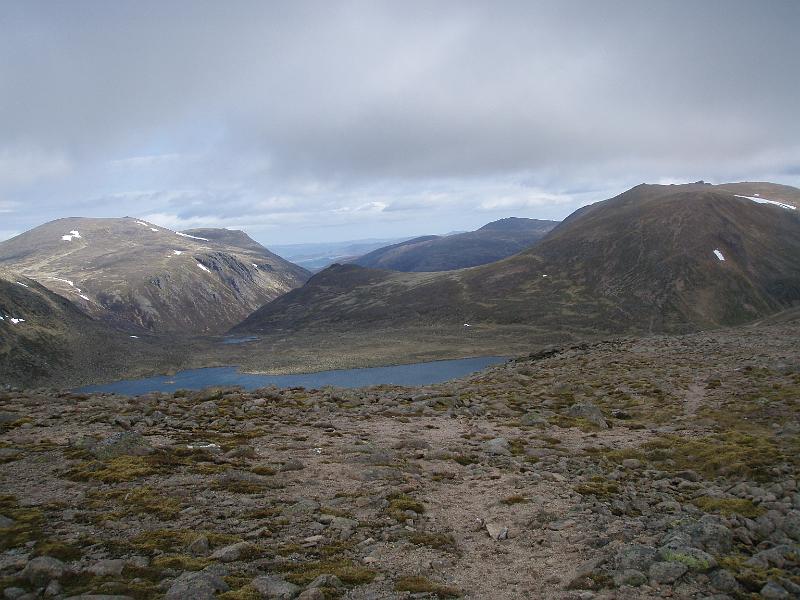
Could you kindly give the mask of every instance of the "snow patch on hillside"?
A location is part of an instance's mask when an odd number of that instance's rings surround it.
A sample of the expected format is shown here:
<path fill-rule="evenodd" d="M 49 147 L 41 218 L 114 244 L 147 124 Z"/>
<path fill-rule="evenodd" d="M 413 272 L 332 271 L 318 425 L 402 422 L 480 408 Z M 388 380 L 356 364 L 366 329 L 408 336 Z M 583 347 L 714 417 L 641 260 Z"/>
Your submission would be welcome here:
<path fill-rule="evenodd" d="M 198 262 L 197 265 L 199 268 L 207 272 L 210 272 L 210 270 L 204 265 Z"/>
<path fill-rule="evenodd" d="M 789 210 L 798 210 L 795 206 L 781 202 L 767 199 L 761 197 L 757 195 L 756 196 L 752 196 L 736 195 L 736 197 L 747 199 L 760 204 L 771 204 Z"/>
<path fill-rule="evenodd" d="M 718 259 L 720 261 L 724 261 L 726 260 L 724 256 L 720 250 L 716 249 L 713 252 Z"/>
<path fill-rule="evenodd" d="M 61 239 L 65 241 L 71 241 L 74 239 L 79 239 L 82 237 L 78 230 L 71 230 L 69 233 L 62 236 Z"/>
<path fill-rule="evenodd" d="M 179 256 L 183 254 L 183 251 L 175 250 L 173 250 L 173 254 Z"/>
<path fill-rule="evenodd" d="M 17 281 L 16 284 L 26 288 L 30 288 L 29 287 L 27 284 Z"/>
<path fill-rule="evenodd" d="M 184 237 L 189 238 L 195 239 L 203 241 L 209 241 L 208 239 L 196 236 L 194 236 L 180 232 L 173 232 L 177 235 Z"/>

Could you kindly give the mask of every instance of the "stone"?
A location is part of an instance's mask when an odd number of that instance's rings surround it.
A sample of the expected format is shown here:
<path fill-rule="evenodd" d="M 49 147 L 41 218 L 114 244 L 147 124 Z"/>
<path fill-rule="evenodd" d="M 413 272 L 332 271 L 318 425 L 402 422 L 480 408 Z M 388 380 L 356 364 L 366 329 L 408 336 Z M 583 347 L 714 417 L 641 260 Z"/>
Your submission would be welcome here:
<path fill-rule="evenodd" d="M 733 538 L 731 530 L 722 525 L 709 515 L 702 517 L 697 523 L 692 524 L 685 528 L 686 533 L 690 536 L 692 541 L 691 546 L 696 547 L 716 555 L 724 555 L 729 554 L 732 548 Z"/>
<path fill-rule="evenodd" d="M 584 402 L 576 403 L 569 407 L 567 414 L 572 417 L 584 419 L 602 429 L 607 429 L 608 425 L 603 415 L 601 410 L 597 405 L 590 401 L 586 401 Z"/>
<path fill-rule="evenodd" d="M 657 552 L 654 547 L 640 544 L 626 544 L 619 549 L 616 555 L 616 564 L 618 569 L 623 570 L 633 570 L 646 571 L 653 562 Z"/>
<path fill-rule="evenodd" d="M 281 471 L 288 472 L 301 470 L 305 468 L 305 465 L 298 459 L 290 459 L 284 463 L 281 467 Z"/>
<path fill-rule="evenodd" d="M 125 561 L 121 559 L 106 559 L 98 561 L 89 567 L 87 571 L 96 576 L 120 576 L 125 566 Z"/>
<path fill-rule="evenodd" d="M 483 443 L 481 447 L 484 452 L 491 455 L 502 456 L 510 456 L 511 452 L 509 443 L 507 439 L 502 437 L 497 437 Z"/>
<path fill-rule="evenodd" d="M 629 458 L 627 459 L 623 459 L 622 466 L 628 469 L 637 469 L 641 468 L 643 463 L 639 459 Z"/>
<path fill-rule="evenodd" d="M 206 535 L 202 535 L 197 537 L 189 543 L 187 547 L 187 551 L 194 556 L 204 556 L 208 554 L 209 548 L 209 541 Z"/>
<path fill-rule="evenodd" d="M 300 591 L 300 587 L 275 576 L 267 575 L 254 578 L 250 585 L 266 599 L 273 600 L 290 600 L 296 597 Z"/>
<path fill-rule="evenodd" d="M 760 594 L 764 600 L 787 600 L 791 597 L 784 587 L 773 581 L 769 581 L 760 589 Z"/>
<path fill-rule="evenodd" d="M 613 579 L 616 586 L 619 587 L 625 585 L 633 587 L 639 587 L 647 582 L 647 576 L 641 571 L 634 569 L 626 569 L 615 574 Z"/>
<path fill-rule="evenodd" d="M 685 564 L 677 562 L 655 562 L 650 566 L 649 573 L 649 577 L 652 582 L 663 584 L 670 584 L 676 581 L 688 571 L 688 568 Z"/>
<path fill-rule="evenodd" d="M 322 574 L 315 578 L 306 588 L 320 588 L 324 587 L 331 588 L 340 589 L 344 587 L 344 585 L 340 579 L 336 576 L 331 574 Z"/>
<path fill-rule="evenodd" d="M 728 593 L 737 591 L 739 588 L 739 583 L 731 572 L 725 569 L 719 569 L 712 574 L 710 580 L 711 585 L 717 590 Z"/>
<path fill-rule="evenodd" d="M 299 600 L 325 600 L 326 597 L 324 592 L 318 588 L 312 588 L 304 591 L 296 598 Z"/>
<path fill-rule="evenodd" d="M 490 537 L 495 540 L 505 540 L 508 536 L 508 528 L 498 523 L 489 521 L 485 523 L 485 527 Z"/>
<path fill-rule="evenodd" d="M 16 587 L 9 587 L 4 589 L 3 594 L 4 592 L 4 598 L 8 600 L 15 600 L 27 593 L 24 589 Z"/>
<path fill-rule="evenodd" d="M 668 562 L 678 562 L 687 566 L 690 571 L 705 573 L 717 567 L 717 561 L 709 554 L 699 549 L 686 546 L 679 546 L 672 548 L 664 548 L 660 549 L 658 555 L 659 559 Z"/>
<path fill-rule="evenodd" d="M 66 570 L 65 564 L 61 561 L 51 557 L 44 556 L 35 558 L 28 562 L 21 574 L 22 578 L 28 580 L 31 584 L 44 586 L 52 580 L 60 579 L 64 574 Z"/>
<path fill-rule="evenodd" d="M 216 596 L 216 592 L 225 592 L 230 590 L 229 586 L 218 574 L 208 571 L 202 571 L 198 572 L 187 572 L 178 577 L 171 585 L 164 598 L 166 600 L 215 600 Z"/>
<path fill-rule="evenodd" d="M 124 431 L 112 435 L 96 444 L 91 450 L 92 454 L 103 461 L 125 455 L 141 456 L 149 454 L 153 452 L 153 448 L 145 439 L 142 435 L 134 431 Z"/>
<path fill-rule="evenodd" d="M 211 554 L 210 558 L 214 560 L 218 560 L 222 562 L 231 562 L 236 561 L 250 553 L 254 546 L 249 542 L 244 541 L 217 549 Z"/>

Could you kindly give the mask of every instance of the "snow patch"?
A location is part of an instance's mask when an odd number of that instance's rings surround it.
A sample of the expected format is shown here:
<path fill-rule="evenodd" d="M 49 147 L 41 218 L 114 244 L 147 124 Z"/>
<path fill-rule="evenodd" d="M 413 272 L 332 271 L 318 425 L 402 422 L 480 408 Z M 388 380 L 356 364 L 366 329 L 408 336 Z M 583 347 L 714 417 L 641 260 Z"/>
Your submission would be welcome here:
<path fill-rule="evenodd" d="M 17 281 L 16 284 L 26 288 L 30 288 L 29 287 L 27 284 Z"/>
<path fill-rule="evenodd" d="M 719 249 L 715 249 L 713 252 L 719 261 L 724 261 L 726 260 L 724 256 L 720 250 Z"/>
<path fill-rule="evenodd" d="M 158 232 L 160 231 L 156 228 L 154 228 L 150 227 L 149 229 L 153 232 Z"/>
<path fill-rule="evenodd" d="M 143 226 L 149 227 L 149 224 L 145 222 L 136 220 L 136 223 Z"/>
<path fill-rule="evenodd" d="M 789 210 L 798 210 L 795 206 L 781 202 L 762 198 L 757 194 L 753 196 L 736 195 L 736 197 L 747 199 L 760 204 L 771 204 Z"/>
<path fill-rule="evenodd" d="M 134 339 L 138 339 L 138 336 L 134 335 L 130 335 L 129 337 Z"/>
<path fill-rule="evenodd" d="M 254 263 L 252 263 L 252 266 L 257 269 L 258 269 L 258 265 Z"/>
<path fill-rule="evenodd" d="M 207 272 L 210 272 L 210 270 L 204 265 L 198 262 L 197 265 L 199 268 Z"/>
<path fill-rule="evenodd" d="M 183 254 L 183 251 L 175 250 L 173 250 L 173 254 L 179 256 Z"/>
<path fill-rule="evenodd" d="M 208 239 L 200 237 L 194 236 L 180 232 L 173 232 L 177 235 L 184 237 L 189 238 L 195 239 L 203 241 L 209 241 Z"/>
<path fill-rule="evenodd" d="M 65 241 L 71 241 L 74 239 L 79 239 L 82 237 L 79 232 L 80 231 L 75 230 L 71 230 L 68 234 L 62 236 L 61 239 Z"/>
<path fill-rule="evenodd" d="M 83 294 L 79 294 L 79 298 L 80 297 L 85 300 L 90 301 L 90 298 Z"/>
<path fill-rule="evenodd" d="M 25 322 L 25 320 L 20 318 L 16 318 L 10 317 L 9 319 L 12 324 L 16 324 L 20 323 Z"/>
<path fill-rule="evenodd" d="M 70 286 L 74 288 L 75 286 L 73 281 L 65 279 L 54 277 L 51 278 L 51 279 L 59 281 L 66 283 Z"/>

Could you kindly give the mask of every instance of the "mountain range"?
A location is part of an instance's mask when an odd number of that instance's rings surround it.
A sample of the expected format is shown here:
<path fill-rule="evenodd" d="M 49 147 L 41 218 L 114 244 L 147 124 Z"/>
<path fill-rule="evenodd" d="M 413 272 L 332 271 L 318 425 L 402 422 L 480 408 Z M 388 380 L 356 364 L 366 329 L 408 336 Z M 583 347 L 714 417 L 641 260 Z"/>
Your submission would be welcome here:
<path fill-rule="evenodd" d="M 527 251 L 488 265 L 448 272 L 402 273 L 337 264 L 315 275 L 305 285 L 265 305 L 233 330 L 238 333 L 322 329 L 366 330 L 386 326 L 399 327 L 525 324 L 547 329 L 588 333 L 675 332 L 744 323 L 800 304 L 800 189 L 763 183 L 713 185 L 701 183 L 681 185 L 640 185 L 614 198 L 579 209 Z"/>
<path fill-rule="evenodd" d="M 558 221 L 551 221 L 510 217 L 487 224 L 475 231 L 461 233 L 445 236 L 423 236 L 378 249 L 348 262 L 364 267 L 409 272 L 422 272 L 445 271 L 491 263 L 517 253 L 531 246 L 542 238 L 557 225 Z"/>
<path fill-rule="evenodd" d="M 310 274 L 305 270 L 275 255 L 240 231 L 202 229 L 187 233 L 172 231 L 135 218 L 124 217 L 111 219 L 67 218 L 47 223 L 0 244 L 0 267 L 34 279 L 50 290 L 68 299 L 85 313 L 104 321 L 124 326 L 130 325 L 154 332 L 179 332 L 185 334 L 218 334 L 227 330 L 263 304 L 302 284 Z"/>

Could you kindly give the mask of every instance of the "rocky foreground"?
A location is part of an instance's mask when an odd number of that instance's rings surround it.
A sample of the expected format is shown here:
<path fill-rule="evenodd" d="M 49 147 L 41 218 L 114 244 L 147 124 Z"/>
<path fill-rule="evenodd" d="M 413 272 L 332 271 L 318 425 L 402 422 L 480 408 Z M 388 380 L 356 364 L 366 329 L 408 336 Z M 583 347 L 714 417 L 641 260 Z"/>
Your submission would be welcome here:
<path fill-rule="evenodd" d="M 0 393 L 0 584 L 5 598 L 139 598 L 196 599 L 323 598 L 624 599 L 652 598 L 775 599 L 800 597 L 800 489 L 797 482 L 800 451 L 800 354 L 797 324 L 684 336 L 623 340 L 539 353 L 460 381 L 417 389 L 383 387 L 355 390 L 264 389 L 251 392 L 232 389 L 125 397 L 35 391 Z"/>

